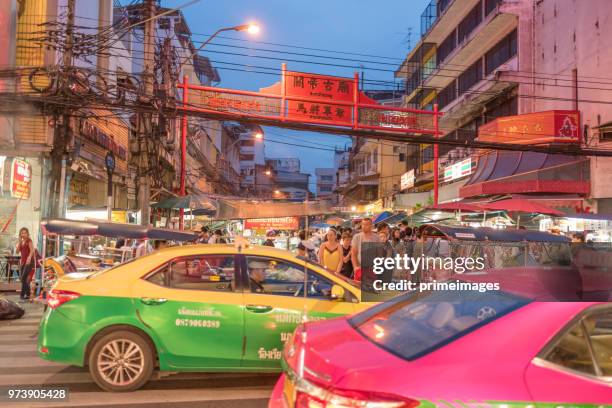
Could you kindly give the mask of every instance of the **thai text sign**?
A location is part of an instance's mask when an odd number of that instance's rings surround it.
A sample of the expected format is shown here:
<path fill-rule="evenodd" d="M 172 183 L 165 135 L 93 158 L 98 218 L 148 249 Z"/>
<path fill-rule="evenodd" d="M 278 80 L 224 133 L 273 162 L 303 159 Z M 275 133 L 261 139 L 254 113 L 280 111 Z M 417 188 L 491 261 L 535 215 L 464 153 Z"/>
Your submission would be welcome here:
<path fill-rule="evenodd" d="M 472 170 L 472 162 L 471 158 L 467 158 L 467 159 L 444 168 L 444 181 L 446 182 L 454 180 L 471 174 Z"/>
<path fill-rule="evenodd" d="M 407 112 L 388 109 L 382 109 L 363 107 L 359 107 L 359 111 L 358 123 L 363 126 L 381 128 L 385 128 L 401 130 L 420 130 L 424 129 L 434 131 L 434 126 L 433 115 L 414 112 Z"/>
<path fill-rule="evenodd" d="M 415 180 L 416 178 L 414 169 L 413 169 L 409 171 L 408 171 L 401 176 L 400 183 L 400 189 L 403 190 L 407 189 L 414 186 Z"/>
<path fill-rule="evenodd" d="M 11 189 L 11 196 L 15 198 L 24 199 L 28 199 L 30 195 L 31 178 L 32 174 L 31 165 L 27 162 L 23 160 L 15 158 L 12 162 L 11 169 L 11 179 L 10 183 Z"/>
<path fill-rule="evenodd" d="M 235 94 L 231 92 L 194 89 L 188 89 L 188 103 L 195 106 L 200 106 L 221 112 L 227 112 L 241 114 L 250 114 L 272 116 L 280 116 L 280 99 L 262 96 L 242 94 Z"/>
<path fill-rule="evenodd" d="M 265 230 L 269 229 L 290 230 L 295 230 L 299 228 L 299 221 L 297 217 L 280 217 L 276 218 L 247 219 L 244 222 L 244 228 L 246 229 Z"/>
<path fill-rule="evenodd" d="M 86 138 L 109 151 L 112 151 L 116 156 L 122 160 L 127 160 L 127 152 L 126 148 L 115 141 L 112 135 L 107 134 L 94 124 L 85 119 L 79 119 L 79 133 Z"/>
<path fill-rule="evenodd" d="M 484 141 L 523 144 L 546 143 L 579 143 L 580 139 L 580 113 L 577 111 L 568 111 L 554 110 L 499 118 L 480 127 L 478 133 L 478 141 Z"/>

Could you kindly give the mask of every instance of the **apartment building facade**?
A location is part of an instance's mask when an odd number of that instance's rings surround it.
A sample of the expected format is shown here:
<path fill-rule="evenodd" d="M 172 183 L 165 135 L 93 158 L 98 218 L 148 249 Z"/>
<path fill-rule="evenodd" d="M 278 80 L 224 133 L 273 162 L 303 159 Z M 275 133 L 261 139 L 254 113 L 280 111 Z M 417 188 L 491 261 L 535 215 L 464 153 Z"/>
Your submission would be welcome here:
<path fill-rule="evenodd" d="M 556 125 L 557 116 L 574 130 L 572 143 L 592 146 L 607 142 L 599 135 L 606 134 L 612 113 L 607 104 L 586 102 L 604 98 L 603 91 L 587 90 L 583 84 L 590 77 L 605 77 L 612 55 L 609 49 L 598 39 L 610 34 L 609 4 L 604 0 L 585 2 L 569 0 L 433 0 L 422 14 L 422 37 L 397 70 L 395 75 L 407 81 L 404 106 L 430 110 L 436 102 L 443 113 L 440 123 L 442 138 L 463 141 L 467 146 L 472 140 L 483 139 L 483 129 L 497 129 L 487 140 L 505 143 L 529 143 L 542 136 L 540 129 L 547 128 L 551 133 L 543 145 L 555 145 L 563 129 Z M 610 171 L 608 159 L 528 153 L 477 151 L 468 147 L 452 148 L 440 145 L 440 202 L 462 199 L 476 199 L 512 194 L 527 194 L 534 199 L 543 199 L 567 211 L 580 211 L 587 207 L 609 208 L 612 191 L 600 175 Z M 414 171 L 415 181 L 404 193 L 429 193 L 433 186 L 433 148 L 430 144 L 409 147 L 407 154 L 408 171 Z M 413 204 L 408 196 L 402 200 L 409 206 L 423 200 L 423 194 L 413 194 Z M 538 114 L 551 111 L 548 116 Z"/>

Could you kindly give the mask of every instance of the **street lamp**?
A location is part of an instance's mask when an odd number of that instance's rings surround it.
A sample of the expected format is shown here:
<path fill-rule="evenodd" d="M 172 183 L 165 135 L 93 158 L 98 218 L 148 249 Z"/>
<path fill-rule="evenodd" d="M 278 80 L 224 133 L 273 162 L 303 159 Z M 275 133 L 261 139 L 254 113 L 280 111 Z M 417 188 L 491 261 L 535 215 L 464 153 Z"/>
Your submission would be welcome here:
<path fill-rule="evenodd" d="M 215 38 L 219 33 L 226 31 L 247 31 L 251 34 L 257 34 L 260 30 L 259 26 L 253 23 L 223 28 L 221 28 L 214 33 L 195 50 L 190 54 L 192 55 L 179 63 L 177 71 L 179 74 L 183 66 L 189 59 L 193 59 L 197 53 L 201 50 Z M 181 146 L 181 162 L 180 185 L 180 195 L 185 197 L 186 193 L 185 185 L 186 183 L 186 155 L 187 133 L 187 118 L 185 114 L 182 119 Z M 184 209 L 180 209 L 180 215 L 179 228 L 183 230 L 184 224 Z M 182 92 L 186 92 L 185 88 Z M 263 138 L 263 134 L 260 138 Z"/>

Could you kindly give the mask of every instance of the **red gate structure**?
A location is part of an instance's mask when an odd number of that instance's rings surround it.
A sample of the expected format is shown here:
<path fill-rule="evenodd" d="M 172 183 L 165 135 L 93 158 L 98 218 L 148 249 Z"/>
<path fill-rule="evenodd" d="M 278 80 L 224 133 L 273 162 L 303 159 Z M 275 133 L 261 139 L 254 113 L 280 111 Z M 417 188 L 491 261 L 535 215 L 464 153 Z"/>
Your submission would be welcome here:
<path fill-rule="evenodd" d="M 181 125 L 181 161 L 180 194 L 185 196 L 187 117 L 189 113 L 209 114 L 229 120 L 250 119 L 265 119 L 272 127 L 275 120 L 280 124 L 284 123 L 328 125 L 330 129 L 337 128 L 360 130 L 374 130 L 404 134 L 429 134 L 435 137 L 439 136 L 438 119 L 441 114 L 435 104 L 433 111 L 393 107 L 379 104 L 359 90 L 359 74 L 355 73 L 353 78 L 349 78 L 291 71 L 287 71 L 286 64 L 282 64 L 280 82 L 256 92 L 195 85 L 189 84 L 187 76 L 177 86 L 182 92 L 182 99 L 177 109 L 182 112 Z M 434 144 L 434 206 L 438 201 L 438 145 Z M 183 215 L 181 211 L 180 225 L 183 229 Z"/>

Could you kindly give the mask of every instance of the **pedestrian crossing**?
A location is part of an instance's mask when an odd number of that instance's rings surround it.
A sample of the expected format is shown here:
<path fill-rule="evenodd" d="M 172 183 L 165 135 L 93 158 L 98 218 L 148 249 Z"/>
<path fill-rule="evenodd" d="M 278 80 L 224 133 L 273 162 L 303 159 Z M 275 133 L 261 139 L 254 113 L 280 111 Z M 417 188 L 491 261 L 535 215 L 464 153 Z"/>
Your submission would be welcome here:
<path fill-rule="evenodd" d="M 183 373 L 152 379 L 143 389 L 130 393 L 109 393 L 101 391 L 95 384 L 86 369 L 44 360 L 38 357 L 36 352 L 38 325 L 43 313 L 43 306 L 37 303 L 25 304 L 26 313 L 22 319 L 7 321 L 0 321 L 0 388 L 27 386 L 48 386 L 66 387 L 70 390 L 69 400 L 55 403 L 44 402 L 38 403 L 0 403 L 3 408 L 46 407 L 121 407 L 136 408 L 147 407 L 174 408 L 178 407 L 233 408 L 266 407 L 270 394 L 278 375 L 265 374 L 205 373 Z"/>

